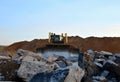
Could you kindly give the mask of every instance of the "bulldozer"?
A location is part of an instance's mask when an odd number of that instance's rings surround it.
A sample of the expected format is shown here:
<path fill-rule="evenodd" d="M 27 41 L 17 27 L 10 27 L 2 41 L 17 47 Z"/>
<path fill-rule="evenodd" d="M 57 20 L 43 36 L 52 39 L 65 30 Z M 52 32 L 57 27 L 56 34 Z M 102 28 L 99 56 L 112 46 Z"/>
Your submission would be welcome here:
<path fill-rule="evenodd" d="M 74 55 L 75 57 L 77 54 L 77 57 L 79 53 L 79 49 L 68 43 L 68 37 L 67 33 L 63 34 L 64 33 L 59 34 L 61 35 L 49 32 L 48 37 L 48 45 L 47 43 L 44 47 L 38 48 L 36 50 L 37 53 L 41 54 L 46 58 L 48 58 L 50 56 L 62 56 L 66 58 L 70 58 L 69 57 Z"/>
<path fill-rule="evenodd" d="M 60 35 L 53 33 L 49 32 L 48 38 L 48 42 L 51 44 L 68 44 L 68 38 L 67 33 L 64 34 L 64 36 L 62 32 L 61 35 Z"/>

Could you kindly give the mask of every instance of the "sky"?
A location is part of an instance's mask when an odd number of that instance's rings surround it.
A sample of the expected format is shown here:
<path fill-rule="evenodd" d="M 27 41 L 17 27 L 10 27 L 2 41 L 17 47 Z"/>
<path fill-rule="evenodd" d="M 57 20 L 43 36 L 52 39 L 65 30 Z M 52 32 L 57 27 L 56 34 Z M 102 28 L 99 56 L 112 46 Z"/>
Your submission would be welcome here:
<path fill-rule="evenodd" d="M 34 39 L 37 39 L 48 38 L 48 34 L 49 32 L 53 32 L 58 34 L 65 33 L 67 32 L 69 36 L 79 36 L 84 38 L 87 37 L 91 36 L 102 37 L 120 37 L 120 0 L 0 0 L 0 45 L 9 45 L 15 42 L 23 41 L 25 40 L 30 41 Z"/>

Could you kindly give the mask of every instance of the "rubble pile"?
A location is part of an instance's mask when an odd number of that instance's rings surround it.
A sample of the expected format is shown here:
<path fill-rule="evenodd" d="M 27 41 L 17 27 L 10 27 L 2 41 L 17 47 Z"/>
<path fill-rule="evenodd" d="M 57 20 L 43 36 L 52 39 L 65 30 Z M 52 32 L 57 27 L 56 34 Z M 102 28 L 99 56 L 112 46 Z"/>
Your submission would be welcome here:
<path fill-rule="evenodd" d="M 25 81 L 36 82 L 40 82 L 38 81 L 45 82 L 80 82 L 83 76 L 84 76 L 84 72 L 83 68 L 81 68 L 78 64 L 78 60 L 74 60 L 74 62 L 71 61 L 62 56 L 54 57 L 50 57 L 52 58 L 48 57 L 47 59 L 38 54 L 25 50 L 19 49 L 16 58 L 13 59 L 21 64 L 20 65 L 20 66 L 17 72 L 17 74 L 21 79 L 22 77 Z"/>
<path fill-rule="evenodd" d="M 120 54 L 113 54 L 109 52 L 103 51 L 97 52 L 99 51 L 87 50 L 86 52 L 78 54 L 80 55 L 78 56 L 73 56 L 69 58 L 66 59 L 64 56 L 57 56 L 53 55 L 46 58 L 40 54 L 34 53 L 33 52 L 21 49 L 20 48 L 17 52 L 17 53 L 16 57 L 12 58 L 6 55 L 0 55 L 0 81 L 15 81 L 22 80 L 32 82 L 120 82 Z M 18 63 L 15 63 L 16 62 Z"/>
<path fill-rule="evenodd" d="M 86 52 L 85 53 L 85 57 L 84 61 L 85 67 L 87 74 L 86 76 L 90 78 L 92 81 L 90 82 L 119 82 L 120 80 L 120 54 L 113 54 L 109 52 L 103 51 L 100 52 L 89 50 Z M 85 65 L 87 64 L 89 63 L 89 65 Z M 88 62 L 87 60 L 88 58 Z M 91 59 L 93 60 L 90 60 Z M 90 68 L 92 69 L 89 69 Z"/>

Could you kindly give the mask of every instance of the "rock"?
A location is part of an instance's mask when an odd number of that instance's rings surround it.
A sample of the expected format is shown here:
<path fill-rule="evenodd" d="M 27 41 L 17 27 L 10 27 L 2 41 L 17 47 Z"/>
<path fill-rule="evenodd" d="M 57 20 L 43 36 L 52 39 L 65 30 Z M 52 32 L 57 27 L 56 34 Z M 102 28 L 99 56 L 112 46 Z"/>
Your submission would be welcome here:
<path fill-rule="evenodd" d="M 69 74 L 66 76 L 68 77 L 66 77 L 64 82 L 81 82 L 81 80 L 83 77 L 85 73 L 83 69 L 81 69 L 78 65 L 78 63 L 74 63 L 70 68 Z"/>
<path fill-rule="evenodd" d="M 101 68 L 104 66 L 100 63 L 96 62 L 94 62 L 94 64 Z"/>
<path fill-rule="evenodd" d="M 112 53 L 105 51 L 101 51 L 100 53 L 104 55 L 112 55 Z"/>
<path fill-rule="evenodd" d="M 11 60 L 11 56 L 8 54 L 0 52 L 0 60 L 4 59 L 9 60 Z"/>
<path fill-rule="evenodd" d="M 116 60 L 116 58 L 114 54 L 113 56 L 109 56 L 109 60 L 113 60 L 112 61 Z"/>
<path fill-rule="evenodd" d="M 59 68 L 50 72 L 45 72 L 39 73 L 33 76 L 31 80 L 29 81 L 32 82 L 80 82 L 84 75 L 84 70 L 79 67 L 78 64 L 79 63 L 75 63 L 71 66 L 67 67 L 63 69 L 64 68 L 60 69 L 62 68 L 59 69 Z"/>
<path fill-rule="evenodd" d="M 91 55 L 84 54 L 84 68 L 86 73 L 85 76 L 91 77 L 93 75 L 98 71 L 97 67 L 94 63 L 94 57 L 95 56 Z"/>
<path fill-rule="evenodd" d="M 112 77 L 109 81 L 110 82 L 119 82 L 116 78 Z"/>
<path fill-rule="evenodd" d="M 120 58 L 120 54 L 115 54 L 115 56 Z"/>
<path fill-rule="evenodd" d="M 94 64 L 95 64 L 99 67 L 102 68 L 104 64 L 105 60 L 106 59 L 95 59 Z"/>
<path fill-rule="evenodd" d="M 1 82 L 4 78 L 4 77 L 0 72 L 0 80 Z"/>
<path fill-rule="evenodd" d="M 57 57 L 53 56 L 49 56 L 51 57 L 48 57 L 48 61 L 53 62 L 57 60 Z"/>
<path fill-rule="evenodd" d="M 56 62 L 60 68 L 64 68 L 67 67 L 66 63 L 62 61 L 56 61 Z"/>
<path fill-rule="evenodd" d="M 39 73 L 32 77 L 33 78 L 29 81 L 31 82 L 64 82 L 64 80 L 66 77 L 68 73 L 69 69 L 60 69 L 58 70 L 52 71 L 48 73 L 49 72 L 45 72 Z"/>
<path fill-rule="evenodd" d="M 7 56 L 0 56 L 0 60 L 4 59 L 7 60 L 11 60 L 11 57 Z"/>
<path fill-rule="evenodd" d="M 78 62 L 78 57 L 76 56 L 72 57 L 68 57 L 70 58 L 66 59 L 72 62 Z"/>
<path fill-rule="evenodd" d="M 120 67 L 120 56 L 119 55 L 115 55 L 115 57 L 113 61 L 119 65 Z"/>
<path fill-rule="evenodd" d="M 104 55 L 99 52 L 95 51 L 95 58 L 100 59 L 98 58 L 102 59 L 100 58 L 104 59 L 105 58 Z"/>
<path fill-rule="evenodd" d="M 91 50 L 87 50 L 87 54 L 94 55 L 94 51 L 90 49 Z"/>
<path fill-rule="evenodd" d="M 95 54 L 95 58 L 98 58 L 102 59 L 100 58 L 105 59 L 109 59 L 109 57 L 113 56 L 113 54 L 109 52 L 105 51 L 98 52 L 96 51 L 93 53 Z"/>
<path fill-rule="evenodd" d="M 101 76 L 107 77 L 109 73 L 109 71 L 105 70 L 101 73 Z"/>
<path fill-rule="evenodd" d="M 17 52 L 16 58 L 15 56 L 13 59 L 13 60 L 17 61 L 21 61 L 25 58 L 23 57 L 30 56 L 31 56 L 39 60 L 41 60 L 41 56 L 40 55 L 27 50 L 19 49 Z"/>
<path fill-rule="evenodd" d="M 80 52 L 78 59 L 78 67 L 79 65 L 82 69 L 84 67 L 83 60 L 83 55 L 85 54 L 81 53 Z"/>
<path fill-rule="evenodd" d="M 93 82 L 107 82 L 105 77 L 103 76 L 93 76 Z"/>
<path fill-rule="evenodd" d="M 104 54 L 104 57 L 108 58 L 114 54 L 111 53 L 106 51 L 102 51 L 100 52 L 103 56 Z"/>
<path fill-rule="evenodd" d="M 108 60 L 105 64 L 103 68 L 106 70 L 110 71 L 110 72 L 115 74 L 116 78 L 120 80 L 119 78 L 120 76 L 120 67 L 118 63 L 117 65 L 114 61 Z"/>
<path fill-rule="evenodd" d="M 69 60 L 62 56 L 54 57 L 55 56 L 52 56 L 48 57 L 47 61 L 48 59 L 48 61 L 57 63 L 60 68 L 64 68 L 68 66 L 71 66 L 72 64 L 73 63 Z"/>
<path fill-rule="evenodd" d="M 55 69 L 56 65 L 55 63 L 51 63 L 46 61 L 41 61 L 43 60 L 39 61 L 32 57 L 26 56 L 22 62 L 22 63 L 19 69 L 18 70 L 18 76 L 25 79 L 29 79 L 28 80 L 33 76 L 38 73 L 42 72 L 51 71 Z M 31 60 L 28 60 L 29 59 Z"/>
<path fill-rule="evenodd" d="M 19 69 L 18 70 L 17 75 L 21 78 L 26 79 L 24 80 L 29 81 L 35 74 L 43 72 L 48 72 L 54 70 L 57 66 L 57 64 L 55 63 L 50 62 L 47 60 L 43 58 L 39 55 L 32 52 L 30 52 L 26 50 L 19 50 L 18 52 L 20 53 L 18 55 L 20 56 L 18 56 L 14 59 L 18 59 L 18 61 L 21 60 L 21 64 Z"/>
<path fill-rule="evenodd" d="M 61 61 L 65 63 L 67 67 L 68 66 L 71 66 L 72 64 L 73 63 L 64 57 L 63 56 L 59 56 L 56 61 Z"/>
<path fill-rule="evenodd" d="M 95 56 L 91 55 L 84 54 L 84 61 L 83 59 L 84 63 L 85 74 L 82 82 L 94 82 L 92 80 L 92 76 L 97 73 L 98 70 L 96 65 L 94 63 L 94 57 Z"/>
<path fill-rule="evenodd" d="M 95 51 L 94 54 L 96 55 L 92 55 L 85 53 L 84 57 L 84 61 L 85 75 L 83 81 L 83 82 L 87 82 L 91 81 L 91 76 L 93 81 L 94 82 L 119 82 L 120 80 L 119 76 L 120 78 L 120 54 L 117 54 L 113 55 L 112 53 L 104 51 L 99 52 Z M 91 52 L 90 50 L 89 52 Z"/>
<path fill-rule="evenodd" d="M 11 61 L 13 60 L 8 60 L 4 59 L 6 60 L 0 60 L 0 77 L 1 81 L 10 81 L 15 79 L 16 77 L 16 71 L 19 67 L 19 65 L 15 62 Z"/>

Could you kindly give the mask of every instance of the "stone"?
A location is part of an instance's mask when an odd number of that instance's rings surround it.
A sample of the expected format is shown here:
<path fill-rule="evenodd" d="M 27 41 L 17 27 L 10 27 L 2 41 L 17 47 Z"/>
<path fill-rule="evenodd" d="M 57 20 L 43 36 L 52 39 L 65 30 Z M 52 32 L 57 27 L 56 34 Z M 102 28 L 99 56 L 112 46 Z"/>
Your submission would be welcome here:
<path fill-rule="evenodd" d="M 19 68 L 19 65 L 15 62 L 14 62 L 11 60 L 0 60 L 0 77 L 2 81 L 5 81 L 14 80 L 16 76 L 15 70 Z M 4 77 L 4 78 L 3 79 L 3 77 Z"/>
<path fill-rule="evenodd" d="M 113 56 L 113 54 L 109 52 L 105 51 L 102 51 L 100 52 L 102 56 L 103 54 L 105 58 L 109 59 L 110 56 Z"/>
<path fill-rule="evenodd" d="M 65 63 L 67 67 L 68 66 L 71 66 L 72 64 L 72 62 L 64 57 L 63 56 L 59 56 L 56 61 L 61 61 Z"/>
<path fill-rule="evenodd" d="M 57 69 L 59 70 L 55 70 L 50 72 L 45 72 L 39 73 L 35 75 L 34 75 L 30 81 L 31 82 L 64 82 L 64 80 L 66 77 L 68 73 L 69 69 Z"/>
<path fill-rule="evenodd" d="M 120 67 L 120 56 L 119 55 L 115 55 L 115 59 L 113 61 L 119 65 Z"/>
<path fill-rule="evenodd" d="M 98 67 L 102 68 L 104 64 L 105 60 L 106 59 L 95 59 L 94 61 L 94 65 L 95 63 Z"/>
<path fill-rule="evenodd" d="M 62 61 L 56 61 L 57 65 L 58 63 L 59 68 L 63 68 L 67 67 L 66 63 Z"/>
<path fill-rule="evenodd" d="M 112 55 L 112 53 L 110 52 L 104 51 L 99 52 L 104 55 Z"/>
<path fill-rule="evenodd" d="M 113 61 L 110 60 L 106 62 L 103 68 L 104 70 L 108 70 L 110 72 L 115 74 L 116 78 L 120 80 L 119 76 L 120 78 L 120 65 L 116 63 Z"/>
<path fill-rule="evenodd" d="M 93 80 L 100 81 L 98 82 L 103 81 L 107 79 L 103 76 L 93 76 Z"/>
<path fill-rule="evenodd" d="M 57 64 L 52 62 L 50 62 L 46 59 L 43 58 L 39 55 L 32 52 L 30 52 L 26 50 L 19 50 L 19 55 L 18 53 L 19 57 L 18 55 L 16 59 L 15 57 L 16 61 L 18 58 L 18 62 L 20 59 L 21 63 L 21 64 L 18 70 L 17 75 L 21 78 L 26 79 L 24 80 L 29 81 L 35 74 L 43 72 L 48 72 L 54 70 L 57 66 Z"/>
<path fill-rule="evenodd" d="M 51 71 L 55 69 L 56 65 L 55 63 L 51 63 L 46 61 L 41 61 L 43 60 L 39 61 L 32 57 L 28 56 L 26 56 L 22 62 L 19 69 L 18 70 L 18 76 L 22 78 L 28 79 L 28 80 L 33 76 L 38 73 L 42 72 Z"/>
<path fill-rule="evenodd" d="M 87 50 L 87 54 L 94 55 L 94 51 L 90 49 L 91 50 Z"/>
<path fill-rule="evenodd" d="M 16 61 L 21 61 L 25 58 L 23 57 L 30 56 L 31 56 L 39 60 L 41 60 L 42 56 L 41 58 L 41 55 L 37 54 L 27 50 L 19 49 L 17 51 L 17 55 L 12 59 Z"/>
<path fill-rule="evenodd" d="M 80 82 L 84 75 L 84 70 L 79 67 L 77 62 L 75 63 L 71 66 L 69 66 L 65 68 L 59 68 L 50 72 L 46 72 L 38 73 L 39 74 L 34 75 L 30 81 L 31 82 Z"/>
<path fill-rule="evenodd" d="M 82 68 L 84 67 L 83 62 L 83 55 L 85 54 L 81 53 L 80 52 L 78 59 L 78 66 Z"/>
<path fill-rule="evenodd" d="M 83 77 L 85 73 L 83 69 L 81 69 L 78 65 L 78 63 L 74 63 L 70 68 L 69 74 L 66 76 L 68 77 L 66 77 L 64 82 L 81 82 L 81 80 Z"/>
<path fill-rule="evenodd" d="M 11 57 L 7 56 L 0 56 L 0 60 L 4 60 L 3 59 L 7 60 L 11 60 Z"/>
<path fill-rule="evenodd" d="M 53 56 L 49 56 L 51 57 L 48 57 L 48 61 L 53 62 L 57 60 L 57 57 Z"/>
<path fill-rule="evenodd" d="M 1 82 L 4 77 L 0 72 L 0 80 Z"/>
<path fill-rule="evenodd" d="M 105 70 L 101 73 L 101 76 L 107 77 L 109 73 L 109 71 Z"/>

